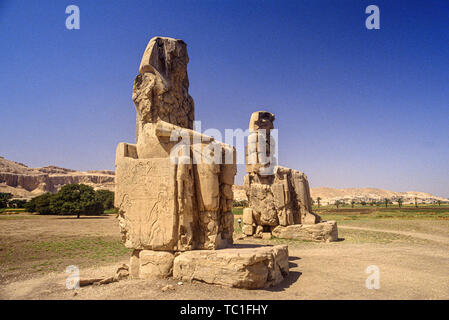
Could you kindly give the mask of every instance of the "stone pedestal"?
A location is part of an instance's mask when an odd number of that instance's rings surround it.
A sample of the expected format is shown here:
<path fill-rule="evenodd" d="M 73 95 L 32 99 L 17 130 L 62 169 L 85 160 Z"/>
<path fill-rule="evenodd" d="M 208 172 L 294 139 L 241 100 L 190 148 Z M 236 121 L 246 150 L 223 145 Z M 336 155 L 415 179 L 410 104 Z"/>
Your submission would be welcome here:
<path fill-rule="evenodd" d="M 130 274 L 132 278 L 139 279 L 166 278 L 172 276 L 173 270 L 174 254 L 170 252 L 163 251 L 143 250 L 135 250 L 130 260 Z"/>
<path fill-rule="evenodd" d="M 338 236 L 337 223 L 334 221 L 326 221 L 315 224 L 309 225 L 301 225 L 301 224 L 285 226 L 278 226 L 272 230 L 272 235 L 278 238 L 301 240 L 325 242 L 338 241 Z"/>
<path fill-rule="evenodd" d="M 230 287 L 249 289 L 256 289 L 269 287 L 279 284 L 289 274 L 288 257 L 288 248 L 285 244 L 280 246 L 249 248 L 231 248 L 211 251 L 209 250 L 198 250 L 185 252 L 176 257 L 174 261 L 173 273 L 173 277 L 180 280 L 187 281 L 195 280 L 207 283 Z"/>

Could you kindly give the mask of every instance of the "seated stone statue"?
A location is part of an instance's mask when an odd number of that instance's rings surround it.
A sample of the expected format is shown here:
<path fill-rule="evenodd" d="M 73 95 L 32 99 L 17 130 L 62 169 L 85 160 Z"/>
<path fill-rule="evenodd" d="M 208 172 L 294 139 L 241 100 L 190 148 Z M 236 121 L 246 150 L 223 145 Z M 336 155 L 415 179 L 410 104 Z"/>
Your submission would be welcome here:
<path fill-rule="evenodd" d="M 192 130 L 194 118 L 194 102 L 188 91 L 189 84 L 187 72 L 188 58 L 186 44 L 181 40 L 159 37 L 151 39 L 144 53 L 133 89 L 133 100 L 137 111 L 135 144 L 121 143 L 117 146 L 116 159 L 116 182 L 115 205 L 119 210 L 119 220 L 123 240 L 127 247 L 139 250 L 167 251 L 171 252 L 198 249 L 213 249 L 222 248 L 232 244 L 233 226 L 232 204 L 233 200 L 232 186 L 236 172 L 234 148 Z M 224 159 L 230 156 L 233 160 L 225 163 Z"/>
<path fill-rule="evenodd" d="M 188 58 L 186 44 L 180 40 L 155 36 L 149 43 L 143 56 L 133 89 L 133 98 L 137 112 L 135 144 L 119 143 L 116 154 L 116 179 L 115 206 L 119 208 L 118 216 L 122 237 L 126 247 L 134 249 L 130 259 L 129 273 L 132 278 L 146 279 L 172 276 L 183 281 L 195 280 L 218 285 L 250 289 L 262 288 L 277 285 L 289 274 L 288 249 L 287 245 L 255 248 L 230 248 L 216 250 L 232 245 L 234 217 L 232 213 L 233 197 L 232 187 L 236 170 L 236 154 L 234 148 L 193 130 L 194 112 L 193 100 L 188 93 L 189 85 L 187 71 Z"/>
<path fill-rule="evenodd" d="M 275 142 L 271 135 L 275 118 L 274 114 L 266 111 L 257 111 L 250 116 L 248 146 L 246 150 L 246 170 L 247 174 L 244 179 L 244 184 L 248 200 L 249 208 L 244 208 L 243 223 L 244 221 L 243 232 L 247 235 L 261 236 L 263 232 L 270 233 L 278 226 L 301 225 L 314 225 L 321 222 L 321 217 L 312 212 L 312 203 L 307 176 L 302 172 L 284 167 L 278 166 L 274 154 Z M 332 224 L 330 231 L 334 234 L 321 240 L 331 239 L 336 240 L 336 224 Z"/>

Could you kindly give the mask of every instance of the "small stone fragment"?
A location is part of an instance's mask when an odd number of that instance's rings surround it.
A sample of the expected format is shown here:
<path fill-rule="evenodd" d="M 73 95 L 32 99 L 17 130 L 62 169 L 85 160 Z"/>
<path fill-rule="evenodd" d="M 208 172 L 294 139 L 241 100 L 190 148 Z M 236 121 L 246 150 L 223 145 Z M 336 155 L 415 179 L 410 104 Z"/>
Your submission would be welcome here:
<path fill-rule="evenodd" d="M 337 241 L 338 239 L 338 234 L 337 223 L 334 221 L 325 221 L 316 224 L 306 225 L 299 225 L 279 226 L 273 229 L 272 233 L 275 237 L 279 238 L 301 240 L 326 242 Z"/>
<path fill-rule="evenodd" d="M 163 292 L 167 291 L 168 290 L 175 290 L 174 286 L 172 285 L 168 285 L 164 286 L 161 290 Z"/>
<path fill-rule="evenodd" d="M 262 235 L 262 239 L 265 240 L 270 240 L 272 237 L 271 232 L 263 232 Z"/>

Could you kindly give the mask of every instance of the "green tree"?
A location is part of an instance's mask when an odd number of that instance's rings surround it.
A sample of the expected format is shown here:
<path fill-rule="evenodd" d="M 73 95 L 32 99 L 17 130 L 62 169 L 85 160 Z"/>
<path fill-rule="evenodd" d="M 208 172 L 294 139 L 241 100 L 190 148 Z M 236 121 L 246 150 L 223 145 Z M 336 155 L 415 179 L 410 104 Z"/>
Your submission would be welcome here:
<path fill-rule="evenodd" d="M 440 201 L 442 200 L 437 200 L 438 207 L 439 206 L 440 206 L 442 202 Z"/>
<path fill-rule="evenodd" d="M 384 199 L 385 206 L 387 209 L 388 205 L 388 203 L 391 201 L 387 198 Z"/>
<path fill-rule="evenodd" d="M 364 206 L 366 206 L 367 202 L 365 201 L 361 201 L 361 205 Z"/>
<path fill-rule="evenodd" d="M 335 205 L 338 210 L 339 206 L 342 204 L 342 201 L 340 200 L 336 200 L 334 204 L 335 204 Z"/>
<path fill-rule="evenodd" d="M 14 196 L 11 193 L 0 193 L 0 208 L 5 208 L 8 206 L 9 200 Z"/>
<path fill-rule="evenodd" d="M 88 215 L 102 214 L 104 210 L 102 202 L 98 199 L 94 190 L 92 187 L 82 184 L 70 184 L 62 187 L 58 192 L 58 193 L 51 198 L 51 209 L 53 213 L 65 215 L 76 214 L 78 219 L 82 213 Z"/>
<path fill-rule="evenodd" d="M 316 201 L 317 201 L 318 208 L 320 208 L 320 205 L 321 197 L 317 197 Z"/>
<path fill-rule="evenodd" d="M 54 195 L 50 193 L 46 193 L 39 196 L 33 198 L 25 204 L 25 209 L 30 212 L 37 212 L 44 215 L 47 214 L 53 214 L 53 213 L 50 206 L 51 200 L 51 199 Z"/>
<path fill-rule="evenodd" d="M 244 200 L 234 200 L 233 203 L 233 207 L 248 207 L 248 202 L 245 198 Z"/>
<path fill-rule="evenodd" d="M 24 208 L 25 203 L 27 202 L 26 200 L 18 199 L 13 199 L 15 200 L 10 200 L 8 204 L 9 207 L 14 208 Z"/>
<path fill-rule="evenodd" d="M 351 207 L 354 208 L 354 204 L 356 203 L 355 200 L 351 200 Z"/>
<path fill-rule="evenodd" d="M 402 198 L 398 198 L 396 201 L 398 202 L 399 208 L 403 207 L 402 206 L 403 200 Z"/>
<path fill-rule="evenodd" d="M 99 190 L 95 191 L 97 199 L 103 204 L 103 208 L 106 210 L 114 208 L 114 192 L 112 192 L 108 190 Z"/>

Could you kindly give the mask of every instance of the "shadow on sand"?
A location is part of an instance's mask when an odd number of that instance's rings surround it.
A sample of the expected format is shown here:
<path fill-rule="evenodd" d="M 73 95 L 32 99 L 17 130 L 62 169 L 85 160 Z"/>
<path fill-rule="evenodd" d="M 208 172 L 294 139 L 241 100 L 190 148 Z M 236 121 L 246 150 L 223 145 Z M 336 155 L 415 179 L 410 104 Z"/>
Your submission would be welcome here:
<path fill-rule="evenodd" d="M 63 219 L 76 220 L 83 220 L 100 219 L 107 219 L 108 217 L 108 215 L 102 215 L 100 216 L 80 216 L 80 218 L 77 218 L 77 216 L 64 216 L 58 217 L 55 219 L 60 219 L 65 220 Z"/>
<path fill-rule="evenodd" d="M 296 271 L 291 271 L 290 269 L 288 276 L 279 284 L 273 287 L 267 288 L 264 290 L 274 292 L 279 292 L 283 291 L 297 281 L 302 274 L 302 272 Z M 293 268 L 298 266 L 299 265 L 293 261 L 298 261 L 302 258 L 294 256 L 289 256 L 288 261 L 289 259 L 289 269 Z"/>

